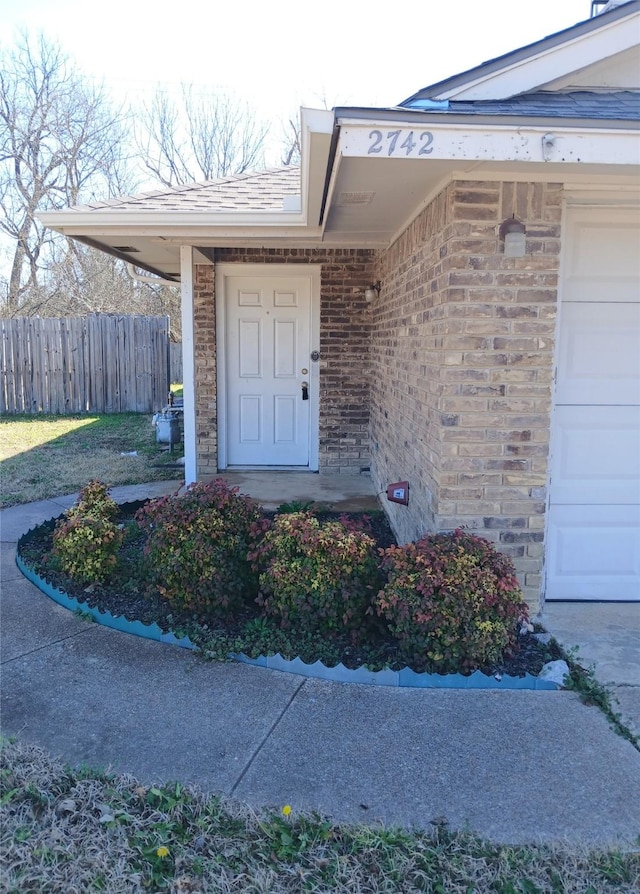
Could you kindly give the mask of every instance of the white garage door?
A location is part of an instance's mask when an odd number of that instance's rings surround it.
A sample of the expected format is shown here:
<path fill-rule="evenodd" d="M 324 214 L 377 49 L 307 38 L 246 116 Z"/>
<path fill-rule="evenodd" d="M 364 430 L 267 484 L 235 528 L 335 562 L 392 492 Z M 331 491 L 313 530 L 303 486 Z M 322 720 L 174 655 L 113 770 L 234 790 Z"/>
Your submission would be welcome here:
<path fill-rule="evenodd" d="M 550 600 L 640 600 L 640 210 L 577 208 L 568 209 L 559 332 L 557 379 L 552 436 L 550 498 L 547 532 L 546 598 Z"/>

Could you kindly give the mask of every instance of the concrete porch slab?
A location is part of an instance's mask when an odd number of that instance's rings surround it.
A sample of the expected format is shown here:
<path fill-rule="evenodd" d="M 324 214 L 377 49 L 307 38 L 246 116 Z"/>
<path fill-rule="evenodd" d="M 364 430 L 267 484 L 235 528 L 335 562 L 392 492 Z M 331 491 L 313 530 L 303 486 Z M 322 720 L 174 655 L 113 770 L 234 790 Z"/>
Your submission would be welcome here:
<path fill-rule="evenodd" d="M 287 471 L 245 471 L 235 470 L 221 473 L 213 477 L 220 477 L 233 487 L 238 486 L 241 492 L 254 498 L 269 510 L 273 510 L 283 503 L 295 501 L 305 502 L 311 501 L 323 504 L 335 511 L 370 511 L 382 508 L 371 480 L 367 474 L 342 475 L 321 474 L 309 472 Z"/>
<path fill-rule="evenodd" d="M 619 714 L 621 722 L 631 731 L 631 733 L 640 739 L 640 687 L 628 686 L 615 686 L 612 692 L 613 700 L 613 709 L 615 713 Z"/>

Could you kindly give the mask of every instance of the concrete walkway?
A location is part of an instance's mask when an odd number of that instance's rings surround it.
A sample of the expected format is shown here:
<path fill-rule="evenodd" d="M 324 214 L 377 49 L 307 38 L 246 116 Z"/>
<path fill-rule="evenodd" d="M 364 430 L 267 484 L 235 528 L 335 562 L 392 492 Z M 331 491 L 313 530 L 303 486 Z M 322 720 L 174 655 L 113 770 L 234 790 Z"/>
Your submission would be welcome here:
<path fill-rule="evenodd" d="M 640 603 L 601 603 L 551 602 L 546 604 L 541 621 L 567 652 L 573 651 L 575 660 L 584 667 L 593 669 L 596 679 L 610 691 L 614 711 L 619 714 L 622 721 L 636 736 L 640 737 Z"/>
<path fill-rule="evenodd" d="M 559 841 L 636 846 L 640 828 L 640 752 L 611 731 L 601 711 L 584 706 L 571 692 L 477 691 L 390 689 L 317 681 L 244 665 L 207 663 L 193 653 L 119 633 L 81 620 L 53 603 L 22 576 L 15 564 L 15 544 L 22 531 L 61 511 L 72 501 L 71 497 L 6 510 L 0 514 L 2 556 L 1 637 L 2 685 L 1 718 L 2 732 L 42 746 L 71 764 L 105 767 L 134 774 L 145 783 L 179 780 L 239 798 L 257 806 L 290 804 L 296 809 L 315 809 L 341 820 L 425 828 L 444 817 L 453 829 L 465 828 L 502 842 Z M 166 481 L 143 492 L 171 492 L 176 487 Z M 134 491 L 114 489 L 117 499 L 134 499 Z"/>

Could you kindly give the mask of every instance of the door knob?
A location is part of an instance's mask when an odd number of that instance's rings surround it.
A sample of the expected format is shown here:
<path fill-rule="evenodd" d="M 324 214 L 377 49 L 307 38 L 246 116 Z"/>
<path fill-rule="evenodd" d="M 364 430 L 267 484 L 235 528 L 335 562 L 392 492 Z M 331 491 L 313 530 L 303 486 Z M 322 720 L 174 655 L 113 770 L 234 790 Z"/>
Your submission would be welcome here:
<path fill-rule="evenodd" d="M 302 388 L 302 400 L 307 400 L 309 399 L 308 390 L 308 382 L 304 381 L 303 381 L 301 386 Z"/>

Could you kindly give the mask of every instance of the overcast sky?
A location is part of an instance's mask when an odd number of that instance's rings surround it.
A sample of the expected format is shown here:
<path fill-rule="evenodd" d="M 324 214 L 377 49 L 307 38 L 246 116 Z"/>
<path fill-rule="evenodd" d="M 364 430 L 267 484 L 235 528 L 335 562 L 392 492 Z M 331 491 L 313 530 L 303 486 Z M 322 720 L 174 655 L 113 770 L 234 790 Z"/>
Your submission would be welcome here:
<path fill-rule="evenodd" d="M 224 86 L 251 102 L 267 118 L 286 117 L 301 105 L 316 107 L 340 105 L 393 106 L 421 88 L 590 17 L 590 0 L 397 0 L 384 3 L 373 0 L 300 0 L 296 3 L 251 0 L 180 0 L 172 5 L 156 0 L 111 0 L 107 3 L 91 3 L 84 0 L 0 0 L 0 41 L 8 45 L 15 39 L 16 28 L 26 27 L 34 34 L 41 31 L 58 41 L 86 75 L 101 80 L 118 93 L 147 95 L 159 84 L 190 82 L 203 87 Z"/>

